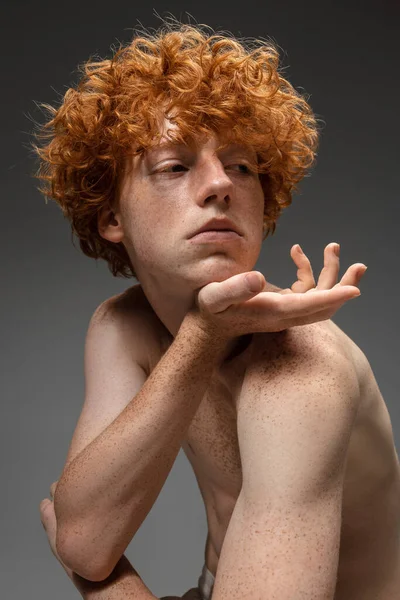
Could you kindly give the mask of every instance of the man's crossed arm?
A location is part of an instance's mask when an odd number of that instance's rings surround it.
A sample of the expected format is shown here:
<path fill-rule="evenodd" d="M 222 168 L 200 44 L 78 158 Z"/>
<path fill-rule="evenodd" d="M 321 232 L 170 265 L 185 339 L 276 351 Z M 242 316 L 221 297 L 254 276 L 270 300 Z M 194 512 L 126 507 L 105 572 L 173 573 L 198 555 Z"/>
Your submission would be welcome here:
<path fill-rule="evenodd" d="M 265 520 L 265 528 L 255 530 L 254 549 L 257 559 L 252 566 L 264 573 L 271 565 L 271 553 L 266 552 L 264 548 L 280 548 L 279 527 L 285 518 L 297 527 L 304 516 L 304 524 L 309 519 L 315 525 L 315 519 L 319 514 L 326 526 L 323 514 L 340 522 L 341 492 L 341 479 L 354 406 L 354 394 L 348 393 L 353 384 L 348 368 L 338 356 L 328 366 L 335 362 L 337 371 L 326 368 L 320 348 L 309 356 L 301 349 L 285 346 L 285 352 L 292 351 L 291 359 L 262 355 L 255 361 L 244 385 L 238 417 L 238 430 L 242 461 L 244 486 L 235 509 L 223 548 L 221 566 L 218 570 L 213 600 L 229 596 L 230 591 L 224 592 L 223 583 L 227 583 L 227 590 L 247 579 L 234 576 L 230 581 L 227 566 L 234 553 L 229 550 L 231 537 L 234 548 L 240 537 L 247 548 L 252 531 L 247 522 L 253 513 L 257 515 L 256 522 Z M 298 305 L 278 303 L 275 309 L 277 321 L 284 320 L 287 312 L 296 313 L 300 322 L 293 322 L 285 337 L 291 339 L 296 325 L 329 318 L 348 298 L 340 292 L 340 286 L 357 286 L 367 267 L 359 264 L 352 265 L 337 285 L 338 263 L 329 244 L 325 250 L 324 266 L 316 287 L 309 260 L 305 255 L 296 257 L 299 279 L 291 288 Z M 41 515 L 52 549 L 55 544 L 56 526 L 53 503 L 47 499 L 40 504 Z M 339 528 L 333 525 L 330 531 L 332 547 L 332 564 L 337 563 Z M 310 430 L 318 426 L 321 413 L 323 425 L 318 429 L 318 436 L 307 446 L 302 445 Z M 313 460 L 320 451 L 319 442 L 328 446 L 318 461 Z M 267 544 L 262 542 L 259 533 L 263 531 L 264 542 L 266 527 L 271 530 Z M 302 461 L 310 456 L 314 465 L 302 471 L 305 466 Z M 296 451 L 297 445 L 301 450 L 292 463 L 288 453 Z M 301 302 L 307 291 L 313 294 L 308 303 Z M 268 585 L 273 587 L 277 574 L 268 577 Z M 337 429 L 328 426 L 333 417 L 337 420 Z M 273 429 L 274 420 L 284 425 L 282 429 Z M 303 378 L 304 387 L 299 389 L 297 377 Z M 332 460 L 336 466 L 336 472 L 329 473 Z M 327 396 L 324 386 L 333 385 Z M 304 404 L 309 394 L 312 401 L 310 405 Z M 337 568 L 336 564 L 329 578 L 333 579 Z M 143 583 L 143 593 L 152 595 Z M 268 311 L 270 319 L 274 308 L 270 306 Z M 316 312 L 321 304 L 324 314 Z M 295 414 L 303 416 L 303 420 L 296 420 Z M 303 550 L 298 540 L 296 550 Z M 242 568 L 236 561 L 234 569 Z M 283 362 L 286 368 L 285 377 L 282 368 Z M 305 525 L 306 533 L 313 530 Z M 264 555 L 256 549 L 259 544 Z M 140 579 L 134 571 L 135 582 Z M 292 481 L 290 477 L 292 472 L 296 475 Z M 337 548 L 333 543 L 337 535 Z M 312 382 L 314 376 L 321 378 Z M 294 553 L 292 539 L 290 547 Z M 325 533 L 320 538 L 326 540 Z M 326 295 L 329 289 L 330 300 Z M 267 389 L 268 397 L 264 398 Z"/>
<path fill-rule="evenodd" d="M 306 332 L 293 329 L 277 339 L 272 348 L 262 348 L 264 341 L 258 344 L 253 363 L 246 375 L 238 407 L 238 434 L 242 463 L 243 485 L 225 537 L 219 561 L 212 600 L 291 600 L 295 599 L 332 600 L 335 592 L 339 553 L 343 480 L 347 447 L 358 405 L 358 382 L 351 364 L 337 351 L 317 339 L 316 330 L 311 327 Z"/>

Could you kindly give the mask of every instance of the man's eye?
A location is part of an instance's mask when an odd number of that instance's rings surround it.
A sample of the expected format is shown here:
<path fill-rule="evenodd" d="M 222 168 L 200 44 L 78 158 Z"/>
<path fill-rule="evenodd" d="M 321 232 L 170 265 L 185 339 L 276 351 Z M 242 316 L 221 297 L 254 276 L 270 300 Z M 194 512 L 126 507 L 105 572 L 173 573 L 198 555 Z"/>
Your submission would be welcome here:
<path fill-rule="evenodd" d="M 175 164 L 164 168 L 158 171 L 158 173 L 173 173 L 180 172 L 180 169 L 186 169 L 186 167 L 184 165 L 180 164 Z"/>
<path fill-rule="evenodd" d="M 243 174 L 250 174 L 251 172 L 248 166 L 244 164 L 235 164 L 230 166 L 235 167 L 240 167 L 238 168 L 243 169 Z"/>

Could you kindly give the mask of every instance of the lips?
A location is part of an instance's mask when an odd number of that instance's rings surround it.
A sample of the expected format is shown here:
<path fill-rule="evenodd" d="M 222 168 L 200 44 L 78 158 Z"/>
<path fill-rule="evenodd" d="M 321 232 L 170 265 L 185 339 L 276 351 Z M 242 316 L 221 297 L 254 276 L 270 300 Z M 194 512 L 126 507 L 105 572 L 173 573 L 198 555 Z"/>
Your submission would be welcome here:
<path fill-rule="evenodd" d="M 242 234 L 237 227 L 233 222 L 226 218 L 220 218 L 218 219 L 214 218 L 209 221 L 190 235 L 189 238 L 193 237 L 198 234 L 203 232 L 210 231 L 232 231 L 236 233 L 241 236 Z"/>

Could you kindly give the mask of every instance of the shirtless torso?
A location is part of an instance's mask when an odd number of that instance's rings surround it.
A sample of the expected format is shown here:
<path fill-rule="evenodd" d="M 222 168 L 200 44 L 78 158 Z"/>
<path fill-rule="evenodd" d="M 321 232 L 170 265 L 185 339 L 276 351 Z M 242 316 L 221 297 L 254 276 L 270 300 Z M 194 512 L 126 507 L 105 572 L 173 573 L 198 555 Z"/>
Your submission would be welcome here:
<path fill-rule="evenodd" d="M 358 376 L 360 394 L 359 407 L 348 448 L 343 496 L 341 537 L 339 563 L 335 600 L 393 600 L 400 597 L 400 469 L 389 414 L 368 361 L 363 352 L 331 319 L 303 327 L 313 327 L 353 364 Z M 208 528 L 205 559 L 208 569 L 215 575 L 225 534 L 242 485 L 241 461 L 237 436 L 236 407 L 241 391 L 241 386 L 252 344 L 252 335 L 242 337 L 234 351 L 214 377 L 189 428 L 182 447 L 194 471 L 205 506 Z M 146 359 L 149 375 L 171 342 L 171 336 L 153 313 L 150 306 L 143 312 L 146 302 L 139 285 L 114 298 L 116 304 L 123 305 L 125 316 L 127 306 L 140 303 L 143 315 L 148 314 L 152 339 L 146 340 Z"/>

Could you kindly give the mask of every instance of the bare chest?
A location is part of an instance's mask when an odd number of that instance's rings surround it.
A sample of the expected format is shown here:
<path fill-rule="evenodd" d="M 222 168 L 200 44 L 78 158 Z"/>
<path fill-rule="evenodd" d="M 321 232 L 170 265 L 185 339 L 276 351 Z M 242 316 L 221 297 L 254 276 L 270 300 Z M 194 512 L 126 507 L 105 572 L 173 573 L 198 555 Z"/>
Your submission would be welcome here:
<path fill-rule="evenodd" d="M 228 391 L 221 384 L 213 383 L 205 395 L 192 422 L 183 448 L 193 468 L 202 490 L 204 486 L 204 494 L 225 495 L 237 499 L 242 485 L 242 474 L 239 445 L 237 435 L 236 410 Z"/>

